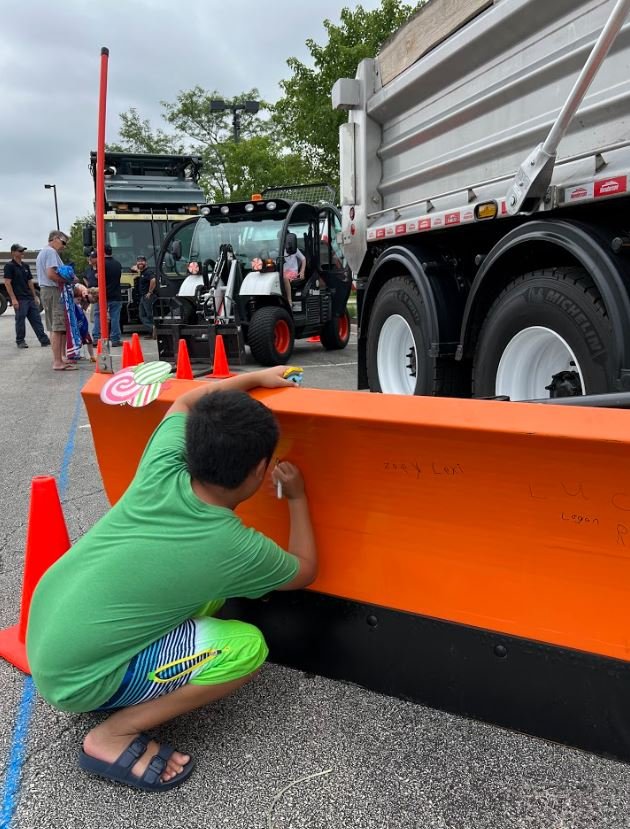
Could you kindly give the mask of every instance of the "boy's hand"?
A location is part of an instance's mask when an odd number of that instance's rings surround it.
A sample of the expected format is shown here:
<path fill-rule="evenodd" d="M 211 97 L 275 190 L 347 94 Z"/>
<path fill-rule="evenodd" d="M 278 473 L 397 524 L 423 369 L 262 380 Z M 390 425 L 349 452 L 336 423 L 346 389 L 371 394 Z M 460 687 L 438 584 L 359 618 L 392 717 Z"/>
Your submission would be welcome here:
<path fill-rule="evenodd" d="M 295 383 L 282 377 L 288 366 L 275 366 L 270 368 L 262 370 L 256 373 L 259 386 L 268 388 L 291 387 L 295 387 Z"/>
<path fill-rule="evenodd" d="M 304 480 L 300 471 L 295 465 L 287 461 L 279 461 L 273 469 L 271 475 L 274 486 L 281 482 L 283 495 L 290 500 L 298 499 L 305 496 Z"/>

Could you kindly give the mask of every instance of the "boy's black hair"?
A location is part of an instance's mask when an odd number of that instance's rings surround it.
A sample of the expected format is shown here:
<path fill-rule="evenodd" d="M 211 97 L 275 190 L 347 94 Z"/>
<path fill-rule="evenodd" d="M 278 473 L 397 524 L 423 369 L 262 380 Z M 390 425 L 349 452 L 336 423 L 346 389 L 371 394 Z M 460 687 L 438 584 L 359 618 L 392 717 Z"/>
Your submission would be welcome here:
<path fill-rule="evenodd" d="M 279 429 L 273 413 L 265 406 L 242 391 L 217 391 L 201 397 L 191 408 L 186 422 L 186 461 L 191 477 L 205 483 L 233 489 L 241 485 L 250 473 L 262 459 L 271 461 L 279 436 Z"/>

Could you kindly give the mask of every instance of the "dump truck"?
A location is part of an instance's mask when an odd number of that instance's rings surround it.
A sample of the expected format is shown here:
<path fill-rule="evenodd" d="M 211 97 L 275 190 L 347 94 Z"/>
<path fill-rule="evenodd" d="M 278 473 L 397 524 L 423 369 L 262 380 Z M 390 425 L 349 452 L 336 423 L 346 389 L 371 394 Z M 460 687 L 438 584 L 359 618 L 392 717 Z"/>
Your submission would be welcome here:
<path fill-rule="evenodd" d="M 340 178 L 343 250 L 357 280 L 359 388 L 402 394 L 539 399 L 630 390 L 630 237 L 627 219 L 630 166 L 629 100 L 630 28 L 626 21 L 629 2 L 608 0 L 431 0 L 385 44 L 377 58 L 361 61 L 355 79 L 338 79 L 332 91 L 333 107 L 349 112 L 340 129 Z"/>
<path fill-rule="evenodd" d="M 171 359 L 177 354 L 180 340 L 184 339 L 192 359 L 213 360 L 216 334 L 221 334 L 230 362 L 244 362 L 246 344 L 260 365 L 280 365 L 290 359 L 296 339 L 319 335 L 323 347 L 329 350 L 344 349 L 350 340 L 351 327 L 347 304 L 353 281 L 337 241 L 341 226 L 340 212 L 329 200 L 335 192 L 325 184 L 273 187 L 247 200 L 204 205 L 199 208 L 201 215 L 175 227 L 166 238 L 158 260 L 159 280 L 178 287 L 175 296 L 160 296 L 153 311 L 160 359 Z M 290 296 L 282 277 L 286 256 L 296 256 L 296 250 L 305 257 L 305 275 L 290 282 Z"/>
<path fill-rule="evenodd" d="M 123 305 L 121 316 L 121 323 L 138 323 L 139 296 L 138 291 L 138 275 L 133 269 L 138 255 L 145 256 L 150 267 L 155 269 L 158 253 L 165 238 L 174 226 L 198 213 L 198 206 L 207 200 L 198 183 L 202 168 L 202 159 L 195 155 L 166 155 L 105 152 L 105 243 L 111 245 L 113 256 L 122 264 Z M 84 230 L 84 243 L 86 250 L 94 245 L 93 227 L 87 226 Z M 90 171 L 94 179 L 96 171 L 96 152 L 90 152 Z M 160 289 L 162 293 L 168 293 L 169 287 L 166 282 Z"/>

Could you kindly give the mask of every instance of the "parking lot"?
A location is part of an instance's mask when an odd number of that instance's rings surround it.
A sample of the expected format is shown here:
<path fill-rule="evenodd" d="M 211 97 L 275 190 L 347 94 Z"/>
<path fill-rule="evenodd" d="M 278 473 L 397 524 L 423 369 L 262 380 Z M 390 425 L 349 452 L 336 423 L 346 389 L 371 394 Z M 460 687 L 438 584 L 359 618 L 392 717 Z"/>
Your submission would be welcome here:
<path fill-rule="evenodd" d="M 301 827 L 347 829 L 604 829 L 621 829 L 630 825 L 630 769 L 624 765 L 340 683 L 269 664 L 254 684 L 214 707 L 186 716 L 160 731 L 160 736 L 197 758 L 197 770 L 184 787 L 158 797 L 109 784 L 81 775 L 76 762 L 82 736 L 96 716 L 59 713 L 37 698 L 30 681 L 8 664 L 0 661 L 0 777 L 3 781 L 0 828 L 94 827 L 153 829 L 157 826 L 250 829 Z M 71 537 L 76 539 L 108 509 L 79 390 L 93 369 L 88 362 L 70 374 L 50 371 L 50 349 L 42 349 L 31 334 L 29 350 L 16 350 L 11 313 L 0 316 L 0 387 L 2 396 L 3 436 L 0 464 L 2 523 L 0 534 L 0 627 L 15 623 L 19 607 L 30 479 L 37 474 L 56 475 Z M 345 352 L 325 352 L 317 343 L 298 343 L 291 363 L 304 366 L 306 387 L 356 389 L 356 345 L 354 336 Z M 157 357 L 154 340 L 142 340 L 146 358 Z M 321 772 L 327 773 L 298 783 L 273 800 L 288 784 Z"/>

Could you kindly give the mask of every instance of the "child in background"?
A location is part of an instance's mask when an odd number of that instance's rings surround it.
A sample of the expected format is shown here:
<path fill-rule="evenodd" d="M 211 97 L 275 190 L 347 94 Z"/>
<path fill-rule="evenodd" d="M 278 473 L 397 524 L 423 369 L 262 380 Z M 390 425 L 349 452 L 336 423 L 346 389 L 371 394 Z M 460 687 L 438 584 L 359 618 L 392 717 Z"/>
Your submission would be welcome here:
<path fill-rule="evenodd" d="M 285 249 L 284 259 L 283 276 L 287 299 L 291 301 L 292 294 L 291 287 L 291 281 L 299 278 L 304 279 L 306 264 L 306 259 L 304 255 L 297 247 L 294 252 L 289 253 L 287 249 Z"/>
<path fill-rule="evenodd" d="M 85 311 L 89 304 L 97 301 L 98 296 L 96 288 L 88 289 L 78 282 L 74 287 L 74 297 L 75 313 L 82 344 L 87 346 L 88 353 L 90 362 L 96 362 L 96 358 L 94 354 L 93 341 L 89 331 L 89 323 Z M 96 299 L 91 298 L 96 295 Z"/>

